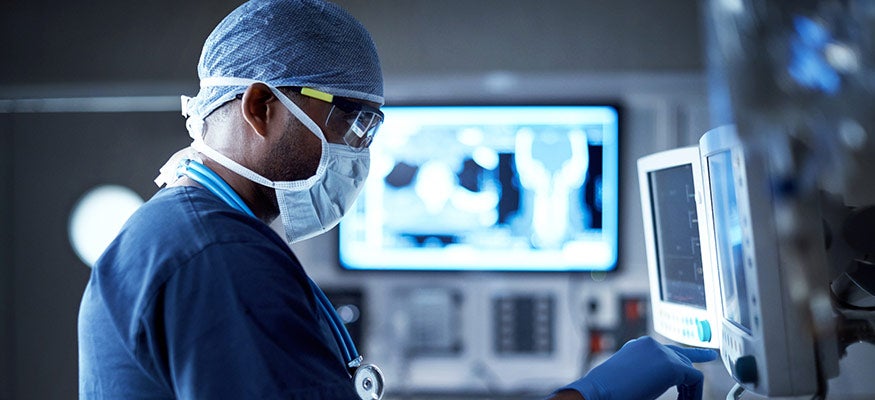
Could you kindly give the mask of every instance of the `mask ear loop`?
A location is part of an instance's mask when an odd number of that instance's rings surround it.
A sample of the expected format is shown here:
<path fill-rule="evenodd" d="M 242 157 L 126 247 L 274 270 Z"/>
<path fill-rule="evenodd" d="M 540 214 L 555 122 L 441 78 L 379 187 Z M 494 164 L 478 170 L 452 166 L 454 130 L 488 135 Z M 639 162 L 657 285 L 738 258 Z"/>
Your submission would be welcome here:
<path fill-rule="evenodd" d="M 325 174 L 327 170 L 329 147 L 321 128 L 296 104 L 278 89 L 270 84 L 252 79 L 238 78 L 213 77 L 201 79 L 200 87 L 223 86 L 248 86 L 254 83 L 261 83 L 267 86 L 284 106 L 322 142 L 322 153 L 319 159 L 319 164 L 314 175 L 305 180 L 293 181 L 283 181 L 275 182 L 268 179 L 243 166 L 208 146 L 203 140 L 204 134 L 204 123 L 203 119 L 190 115 L 186 121 L 186 128 L 193 141 L 191 147 L 236 173 L 252 181 L 274 189 L 299 190 L 307 190 L 314 186 Z M 188 100 L 183 98 L 182 102 L 184 111 L 187 112 Z"/>
<path fill-rule="evenodd" d="M 321 154 L 319 163 L 314 177 L 320 177 L 324 175 L 327 168 L 329 147 L 328 142 L 321 128 L 296 104 L 287 96 L 278 89 L 270 85 L 267 85 L 281 103 L 304 125 L 315 135 L 321 140 Z"/>
<path fill-rule="evenodd" d="M 201 118 L 191 115 L 189 108 L 189 104 L 192 100 L 190 96 L 180 95 L 181 107 L 181 115 L 186 118 L 186 123 L 185 125 L 190 137 L 194 140 L 202 139 L 204 135 L 205 121 Z"/>
<path fill-rule="evenodd" d="M 202 140 L 204 136 L 205 130 L 205 123 L 202 119 L 192 116 L 191 116 L 186 119 L 186 128 L 189 133 L 189 136 L 194 140 Z"/>
<path fill-rule="evenodd" d="M 159 175 L 153 180 L 159 188 L 172 183 L 180 176 L 178 170 L 184 160 L 193 160 L 201 163 L 201 160 L 195 149 L 191 145 L 180 150 L 170 157 L 166 163 L 159 169 Z M 203 120 L 190 115 L 188 106 L 192 98 L 188 96 L 180 96 L 181 106 L 181 113 L 186 119 L 186 129 L 193 140 L 199 140 L 203 137 L 205 124 Z"/>

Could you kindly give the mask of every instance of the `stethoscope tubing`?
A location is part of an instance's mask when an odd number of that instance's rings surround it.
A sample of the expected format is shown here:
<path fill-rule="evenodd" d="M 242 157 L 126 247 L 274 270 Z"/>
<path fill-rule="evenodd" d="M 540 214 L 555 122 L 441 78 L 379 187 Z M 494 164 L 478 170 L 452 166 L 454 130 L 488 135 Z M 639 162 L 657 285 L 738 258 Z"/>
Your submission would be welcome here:
<path fill-rule="evenodd" d="M 196 161 L 188 160 L 183 167 L 183 174 L 199 183 L 228 204 L 250 216 L 255 217 L 255 215 L 237 194 L 214 172 L 202 164 Z"/>
<path fill-rule="evenodd" d="M 314 294 L 321 309 L 322 309 L 323 315 L 327 317 L 329 324 L 332 328 L 332 332 L 348 363 L 349 368 L 359 358 L 359 354 L 349 333 L 341 319 L 325 294 L 314 281 L 308 278 Z"/>

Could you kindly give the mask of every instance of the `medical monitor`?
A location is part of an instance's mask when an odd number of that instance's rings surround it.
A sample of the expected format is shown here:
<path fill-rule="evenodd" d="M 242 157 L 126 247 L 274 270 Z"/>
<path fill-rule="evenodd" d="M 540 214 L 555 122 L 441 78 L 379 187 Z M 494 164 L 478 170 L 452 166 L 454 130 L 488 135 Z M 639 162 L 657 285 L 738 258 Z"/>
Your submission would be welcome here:
<path fill-rule="evenodd" d="M 745 390 L 766 396 L 796 396 L 816 393 L 818 385 L 817 360 L 813 331 L 804 311 L 791 297 L 791 289 L 800 290 L 799 282 L 791 280 L 791 270 L 798 266 L 782 252 L 776 228 L 779 222 L 775 211 L 774 185 L 768 181 L 768 161 L 762 154 L 750 151 L 736 133 L 733 126 L 724 126 L 708 132 L 700 139 L 700 151 L 705 180 L 706 220 L 716 257 L 716 265 L 721 285 L 722 311 L 721 357 L 728 371 Z M 818 218 L 818 210 L 803 210 L 802 214 Z M 818 254 L 815 247 L 811 254 Z"/>
<path fill-rule="evenodd" d="M 385 120 L 370 149 L 370 175 L 356 204 L 340 224 L 339 232 L 339 256 L 342 267 L 354 270 L 600 271 L 614 270 L 617 261 L 619 172 L 618 165 L 619 112 L 616 107 L 605 105 L 497 105 L 489 106 L 384 106 Z"/>
<path fill-rule="evenodd" d="M 720 312 L 719 284 L 713 262 L 708 230 L 704 221 L 705 209 L 701 166 L 698 146 L 691 146 L 648 155 L 638 160 L 638 173 L 650 285 L 653 326 L 656 332 L 669 339 L 686 345 L 718 349 L 720 342 Z"/>

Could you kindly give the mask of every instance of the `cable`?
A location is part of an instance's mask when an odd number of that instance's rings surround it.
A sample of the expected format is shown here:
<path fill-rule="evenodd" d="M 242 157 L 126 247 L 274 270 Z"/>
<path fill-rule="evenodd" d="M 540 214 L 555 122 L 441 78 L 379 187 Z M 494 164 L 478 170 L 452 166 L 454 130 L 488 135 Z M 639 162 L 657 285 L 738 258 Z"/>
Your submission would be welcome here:
<path fill-rule="evenodd" d="M 821 353 L 819 345 L 816 342 L 814 347 L 815 353 L 815 366 L 817 386 L 817 390 L 810 400 L 822 400 L 826 399 L 828 388 L 828 384 L 827 380 L 823 371 L 821 360 Z"/>
<path fill-rule="evenodd" d="M 738 383 L 736 383 L 727 395 L 725 400 L 739 400 L 744 392 L 744 388 Z"/>
<path fill-rule="evenodd" d="M 579 357 L 581 361 L 579 376 L 583 376 L 588 372 L 591 361 L 590 358 L 591 355 L 587 344 L 590 340 L 587 336 L 586 322 L 586 318 L 582 316 L 583 310 L 579 308 L 583 297 L 578 294 L 584 291 L 580 288 L 582 280 L 578 281 L 575 277 L 577 275 L 570 275 L 567 281 L 568 285 L 566 294 L 567 310 L 570 319 L 573 326 L 573 331 L 578 332 L 580 341 L 582 343 Z"/>

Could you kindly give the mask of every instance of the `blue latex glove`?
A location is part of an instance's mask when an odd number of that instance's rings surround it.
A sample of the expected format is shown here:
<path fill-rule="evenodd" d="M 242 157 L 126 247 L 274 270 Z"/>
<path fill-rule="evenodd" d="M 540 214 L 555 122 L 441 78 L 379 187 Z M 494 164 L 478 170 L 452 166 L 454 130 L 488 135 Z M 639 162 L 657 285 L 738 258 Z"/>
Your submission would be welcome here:
<path fill-rule="evenodd" d="M 707 362 L 717 358 L 717 354 L 714 350 L 662 345 L 650 337 L 645 336 L 628 342 L 610 358 L 592 370 L 582 378 L 558 390 L 576 390 L 587 400 L 651 400 L 657 398 L 672 386 L 677 386 L 679 400 L 701 400 L 703 393 L 703 374 L 691 365 L 695 362 Z"/>

